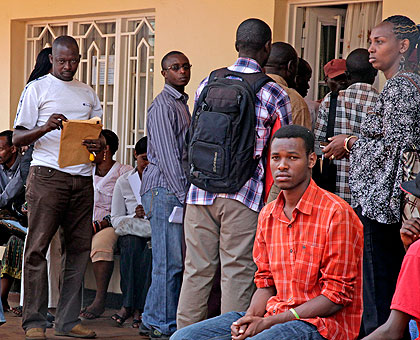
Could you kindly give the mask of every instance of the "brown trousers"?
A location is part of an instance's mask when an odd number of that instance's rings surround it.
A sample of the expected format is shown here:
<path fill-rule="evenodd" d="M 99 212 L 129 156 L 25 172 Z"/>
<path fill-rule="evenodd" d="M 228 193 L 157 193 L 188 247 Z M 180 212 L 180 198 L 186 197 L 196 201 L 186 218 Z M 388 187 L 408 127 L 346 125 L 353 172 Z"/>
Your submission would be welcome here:
<path fill-rule="evenodd" d="M 220 260 L 221 268 L 221 313 L 233 311 L 246 311 L 250 303 L 255 287 L 253 280 L 257 265 L 253 262 L 252 251 L 257 225 L 258 213 L 253 211 L 238 201 L 225 198 L 216 198 L 212 205 L 203 206 L 197 205 L 187 205 L 184 226 L 186 249 L 185 267 L 177 313 L 177 328 L 179 329 L 204 319 L 207 315 L 207 304 L 215 274 Z"/>
<path fill-rule="evenodd" d="M 46 255 L 50 242 L 60 226 L 60 236 L 62 248 L 62 263 L 60 296 L 57 308 L 55 326 L 58 331 L 67 332 L 80 322 L 79 315 L 81 304 L 82 282 L 90 251 L 92 235 L 92 226 L 93 195 L 92 176 L 74 176 L 51 168 L 39 166 L 32 166 L 29 173 L 26 197 L 28 204 L 28 231 L 25 248 L 24 267 L 24 298 L 22 326 L 26 330 L 32 328 L 45 328 L 48 303 L 48 284 Z"/>

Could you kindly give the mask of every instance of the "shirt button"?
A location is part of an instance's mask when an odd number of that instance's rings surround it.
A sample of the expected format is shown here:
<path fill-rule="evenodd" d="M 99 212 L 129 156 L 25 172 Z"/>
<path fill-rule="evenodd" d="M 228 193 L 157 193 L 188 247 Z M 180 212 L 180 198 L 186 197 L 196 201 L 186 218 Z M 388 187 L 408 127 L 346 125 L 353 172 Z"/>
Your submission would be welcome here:
<path fill-rule="evenodd" d="M 289 302 L 292 301 L 292 297 L 291 296 L 288 300 Z"/>
<path fill-rule="evenodd" d="M 290 253 L 293 253 L 293 249 L 290 249 Z"/>

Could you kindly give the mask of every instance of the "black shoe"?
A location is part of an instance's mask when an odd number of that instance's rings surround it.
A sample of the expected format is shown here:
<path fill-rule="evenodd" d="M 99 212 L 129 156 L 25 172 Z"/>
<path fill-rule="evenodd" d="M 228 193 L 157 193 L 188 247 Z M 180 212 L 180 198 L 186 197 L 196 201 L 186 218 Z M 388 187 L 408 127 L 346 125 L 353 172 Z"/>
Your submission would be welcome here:
<path fill-rule="evenodd" d="M 53 323 L 55 320 L 55 316 L 49 312 L 47 312 L 47 321 L 51 323 Z"/>
<path fill-rule="evenodd" d="M 150 336 L 152 332 L 152 330 L 146 327 L 142 321 L 139 326 L 139 334 L 145 336 Z"/>
<path fill-rule="evenodd" d="M 150 335 L 149 334 L 149 339 L 155 339 L 168 340 L 170 339 L 170 335 L 162 334 L 159 330 L 155 329 L 152 329 Z"/>

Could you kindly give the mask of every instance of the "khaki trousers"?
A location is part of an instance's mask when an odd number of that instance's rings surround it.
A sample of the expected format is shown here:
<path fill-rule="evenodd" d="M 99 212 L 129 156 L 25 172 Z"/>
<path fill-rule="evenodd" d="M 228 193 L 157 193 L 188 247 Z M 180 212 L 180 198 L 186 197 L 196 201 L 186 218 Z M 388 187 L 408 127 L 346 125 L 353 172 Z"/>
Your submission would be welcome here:
<path fill-rule="evenodd" d="M 257 225 L 258 213 L 253 211 L 240 202 L 232 199 L 216 198 L 211 206 L 187 205 L 184 224 L 185 232 L 186 249 L 185 268 L 177 314 L 177 325 L 178 329 L 205 319 L 207 315 L 207 304 L 214 277 L 219 261 L 221 265 L 221 312 L 244 311 L 248 308 L 255 287 L 253 280 L 256 267 L 253 261 L 252 252 Z"/>
<path fill-rule="evenodd" d="M 79 315 L 81 305 L 82 281 L 88 260 L 91 245 L 92 231 L 93 192 L 92 177 L 82 176 L 73 176 L 51 168 L 39 166 L 31 166 L 28 178 L 26 197 L 28 204 L 28 232 L 25 245 L 24 268 L 24 297 L 22 327 L 26 330 L 32 328 L 45 328 L 48 302 L 48 286 L 46 254 L 52 240 L 60 225 L 60 235 L 62 250 L 61 290 L 56 313 L 55 330 L 62 332 L 67 332 L 80 322 Z"/>

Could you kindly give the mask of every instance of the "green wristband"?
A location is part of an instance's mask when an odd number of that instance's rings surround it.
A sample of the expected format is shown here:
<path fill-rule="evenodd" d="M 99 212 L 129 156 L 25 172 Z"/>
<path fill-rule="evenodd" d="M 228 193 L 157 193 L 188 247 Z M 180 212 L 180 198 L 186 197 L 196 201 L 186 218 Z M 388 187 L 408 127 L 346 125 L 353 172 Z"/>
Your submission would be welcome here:
<path fill-rule="evenodd" d="M 288 310 L 293 314 L 296 319 L 300 319 L 299 315 L 298 314 L 294 308 L 292 308 Z"/>

